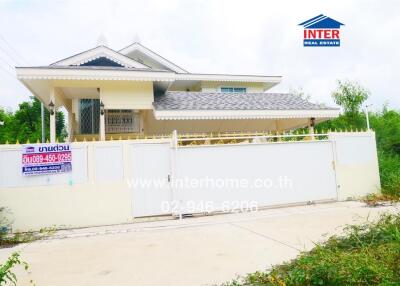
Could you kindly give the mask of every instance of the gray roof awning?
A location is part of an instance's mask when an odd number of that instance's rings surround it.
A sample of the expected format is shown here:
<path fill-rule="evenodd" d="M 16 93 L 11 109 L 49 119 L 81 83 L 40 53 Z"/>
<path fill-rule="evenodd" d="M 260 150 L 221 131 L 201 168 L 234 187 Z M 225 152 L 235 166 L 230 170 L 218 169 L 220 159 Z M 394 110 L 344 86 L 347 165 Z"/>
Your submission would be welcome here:
<path fill-rule="evenodd" d="M 156 96 L 153 106 L 157 110 L 336 110 L 337 108 L 326 107 L 326 106 L 309 102 L 296 95 L 283 93 L 221 93 L 191 92 L 169 91 L 164 94 Z"/>

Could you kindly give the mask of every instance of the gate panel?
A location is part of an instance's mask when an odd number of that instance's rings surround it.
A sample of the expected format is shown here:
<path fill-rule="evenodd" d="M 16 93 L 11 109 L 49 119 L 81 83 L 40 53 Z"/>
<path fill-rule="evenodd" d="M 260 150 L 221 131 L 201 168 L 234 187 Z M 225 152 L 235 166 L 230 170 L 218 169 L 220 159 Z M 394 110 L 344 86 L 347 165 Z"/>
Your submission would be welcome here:
<path fill-rule="evenodd" d="M 132 178 L 129 183 L 133 193 L 133 217 L 159 215 L 168 214 L 168 206 L 171 200 L 171 191 L 168 180 L 168 177 L 170 173 L 170 144 L 131 144 Z"/>
<path fill-rule="evenodd" d="M 333 161 L 334 160 L 332 142 L 328 141 L 307 141 L 303 142 L 263 144 L 224 145 L 181 147 L 177 149 L 176 180 L 176 200 L 180 201 L 184 212 L 193 212 L 193 207 L 200 213 L 202 207 L 207 207 L 207 211 L 226 210 L 241 208 L 247 204 L 252 203 L 260 207 L 305 202 L 309 201 L 336 200 L 337 198 L 335 175 Z"/>

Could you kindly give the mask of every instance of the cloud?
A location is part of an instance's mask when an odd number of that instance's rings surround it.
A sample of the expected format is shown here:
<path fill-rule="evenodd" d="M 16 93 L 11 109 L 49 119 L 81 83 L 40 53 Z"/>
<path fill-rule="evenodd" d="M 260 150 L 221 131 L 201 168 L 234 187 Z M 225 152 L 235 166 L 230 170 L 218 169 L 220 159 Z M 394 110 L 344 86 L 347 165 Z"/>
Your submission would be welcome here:
<path fill-rule="evenodd" d="M 283 82 L 271 91 L 287 91 L 292 87 L 301 87 L 316 101 L 332 104 L 330 96 L 337 79 L 357 80 L 372 92 L 370 101 L 377 108 L 387 101 L 395 108 L 400 108 L 400 100 L 398 96 L 396 83 L 400 81 L 400 74 L 396 71 L 400 63 L 400 54 L 397 50 L 400 41 L 395 32 L 395 27 L 400 27 L 399 2 L 386 0 L 385 5 L 378 1 L 264 1 L 236 1 L 232 0 L 206 1 L 185 0 L 109 1 L 0 1 L 0 34 L 33 65 L 45 65 L 95 46 L 98 37 L 102 32 L 106 37 L 111 48 L 119 49 L 131 43 L 137 33 L 143 44 L 186 69 L 195 72 L 283 75 Z M 302 43 L 302 28 L 296 24 L 322 13 L 346 24 L 342 29 L 342 48 L 303 48 Z M 19 102 L 27 99 L 30 94 L 23 86 L 0 71 L 0 106 L 16 107 Z M 10 68 L 0 61 L 2 67 L 14 73 Z M 5 54 L 0 52 L 0 58 L 7 58 Z M 5 44 L 0 40 L 1 48 Z"/>

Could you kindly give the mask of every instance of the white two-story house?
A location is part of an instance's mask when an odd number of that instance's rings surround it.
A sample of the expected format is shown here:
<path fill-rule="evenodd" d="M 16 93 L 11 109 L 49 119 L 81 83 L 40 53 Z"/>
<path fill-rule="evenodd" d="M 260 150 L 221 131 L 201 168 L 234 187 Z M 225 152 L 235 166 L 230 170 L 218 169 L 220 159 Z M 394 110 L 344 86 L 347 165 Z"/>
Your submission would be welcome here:
<path fill-rule="evenodd" d="M 281 82 L 281 76 L 213 74 L 205 74 L 191 73 L 137 42 L 118 51 L 113 50 L 105 46 L 99 46 L 56 62 L 47 66 L 23 67 L 16 67 L 17 77 L 51 112 L 50 121 L 51 141 L 55 142 L 55 116 L 53 111 L 62 106 L 67 110 L 69 140 L 106 140 L 121 138 L 125 139 L 137 136 L 149 136 L 169 134 L 175 129 L 179 133 L 204 133 L 282 131 L 298 127 L 303 127 L 324 120 L 338 116 L 339 110 L 311 103 L 296 95 L 267 92 L 271 88 Z"/>

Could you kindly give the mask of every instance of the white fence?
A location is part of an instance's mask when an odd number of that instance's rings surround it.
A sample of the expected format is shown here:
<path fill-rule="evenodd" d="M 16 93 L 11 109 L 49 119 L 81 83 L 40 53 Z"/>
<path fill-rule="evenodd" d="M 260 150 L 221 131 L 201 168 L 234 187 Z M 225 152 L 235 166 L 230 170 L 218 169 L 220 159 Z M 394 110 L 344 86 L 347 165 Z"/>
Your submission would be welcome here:
<path fill-rule="evenodd" d="M 358 133 L 330 133 L 328 139 L 322 140 L 208 145 L 178 146 L 176 139 L 128 140 L 72 143 L 72 173 L 24 177 L 21 173 L 21 145 L 0 145 L 0 205 L 9 208 L 14 230 L 37 229 L 51 225 L 72 227 L 131 222 L 135 217 L 199 212 L 228 211 L 237 209 L 250 210 L 257 208 L 313 201 L 342 200 L 352 197 L 359 197 L 379 190 L 379 177 L 374 132 L 362 132 Z"/>

